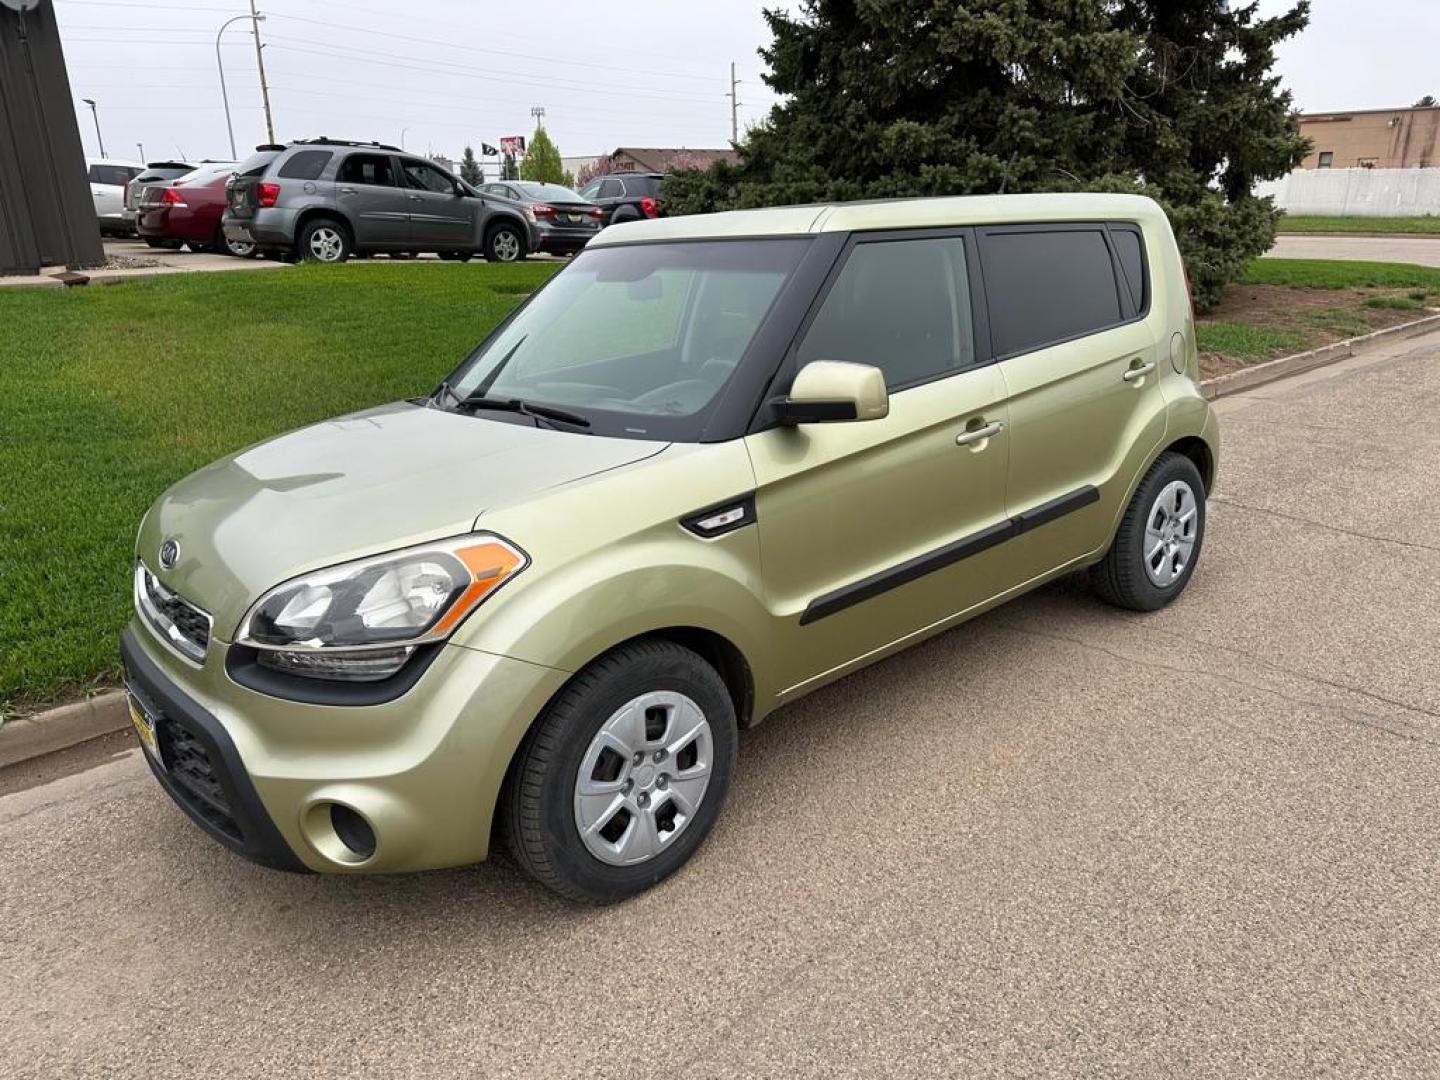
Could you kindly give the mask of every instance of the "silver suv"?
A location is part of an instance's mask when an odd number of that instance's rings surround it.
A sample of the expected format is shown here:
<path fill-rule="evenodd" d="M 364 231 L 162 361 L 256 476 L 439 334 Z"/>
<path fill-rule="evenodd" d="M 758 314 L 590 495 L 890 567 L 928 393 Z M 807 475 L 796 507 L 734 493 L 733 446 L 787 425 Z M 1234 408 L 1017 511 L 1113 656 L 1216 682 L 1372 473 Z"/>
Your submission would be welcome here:
<path fill-rule="evenodd" d="M 434 252 L 447 259 L 463 261 L 480 252 L 490 261 L 511 262 L 523 258 L 538 247 L 536 232 L 518 207 L 485 198 L 472 187 L 430 161 L 387 145 L 320 138 L 294 142 L 287 146 L 265 145 L 241 165 L 228 187 L 224 229 L 227 240 L 255 243 L 261 252 L 332 263 L 344 261 L 353 254 Z"/>

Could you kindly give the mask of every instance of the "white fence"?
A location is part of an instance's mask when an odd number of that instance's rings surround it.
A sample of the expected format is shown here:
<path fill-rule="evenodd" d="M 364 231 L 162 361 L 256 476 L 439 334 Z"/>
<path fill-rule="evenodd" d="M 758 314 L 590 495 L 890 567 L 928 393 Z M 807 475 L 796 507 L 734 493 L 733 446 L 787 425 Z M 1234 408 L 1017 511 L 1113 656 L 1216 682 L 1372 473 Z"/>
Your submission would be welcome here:
<path fill-rule="evenodd" d="M 1275 196 L 1276 205 L 1294 215 L 1395 217 L 1431 214 L 1440 215 L 1440 167 L 1401 169 L 1369 169 L 1365 168 L 1297 170 L 1282 179 L 1256 185 L 1255 194 Z"/>

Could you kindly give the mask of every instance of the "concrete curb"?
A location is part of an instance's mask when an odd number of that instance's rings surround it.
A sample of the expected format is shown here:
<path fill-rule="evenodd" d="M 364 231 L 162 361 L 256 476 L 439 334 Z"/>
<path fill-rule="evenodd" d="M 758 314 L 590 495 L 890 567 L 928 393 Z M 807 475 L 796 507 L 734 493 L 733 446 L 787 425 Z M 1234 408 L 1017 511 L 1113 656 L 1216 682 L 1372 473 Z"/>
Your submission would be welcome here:
<path fill-rule="evenodd" d="M 16 764 L 47 754 L 66 749 L 98 737 L 122 730 L 130 724 L 125 692 L 110 691 L 81 702 L 56 708 L 29 717 L 10 719 L 0 726 L 0 768 Z"/>
<path fill-rule="evenodd" d="M 1431 315 L 1420 319 L 1390 327 L 1308 351 L 1281 358 L 1202 381 L 1201 388 L 1206 398 L 1211 400 L 1344 360 L 1373 344 L 1392 337 L 1418 336 L 1440 328 L 1440 315 Z"/>

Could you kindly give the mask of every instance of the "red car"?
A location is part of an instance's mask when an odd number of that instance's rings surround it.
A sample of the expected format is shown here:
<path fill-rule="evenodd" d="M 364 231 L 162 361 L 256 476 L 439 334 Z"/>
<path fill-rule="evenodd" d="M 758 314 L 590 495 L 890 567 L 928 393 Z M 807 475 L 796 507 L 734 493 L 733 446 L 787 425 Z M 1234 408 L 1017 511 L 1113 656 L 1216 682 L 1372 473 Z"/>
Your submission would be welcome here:
<path fill-rule="evenodd" d="M 255 253 L 255 244 L 226 239 L 220 222 L 227 207 L 226 183 L 236 170 L 234 163 L 206 164 L 177 179 L 145 186 L 138 200 L 136 226 L 141 239 L 185 242 L 192 251 L 213 251 L 250 259 Z"/>

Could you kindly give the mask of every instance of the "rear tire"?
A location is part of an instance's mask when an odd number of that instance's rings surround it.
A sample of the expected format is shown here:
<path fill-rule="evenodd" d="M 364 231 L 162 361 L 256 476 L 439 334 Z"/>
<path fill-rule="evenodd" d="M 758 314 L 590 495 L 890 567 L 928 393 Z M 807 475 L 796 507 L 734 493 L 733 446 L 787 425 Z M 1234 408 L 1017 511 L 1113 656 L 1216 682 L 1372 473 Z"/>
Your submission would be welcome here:
<path fill-rule="evenodd" d="M 484 247 L 484 255 L 487 261 L 507 263 L 523 260 L 526 255 L 526 239 L 516 226 L 503 222 L 492 227 L 486 235 Z"/>
<path fill-rule="evenodd" d="M 1101 562 L 1091 569 L 1091 586 L 1100 598 L 1118 607 L 1138 611 L 1154 611 L 1171 603 L 1184 591 L 1202 552 L 1206 515 L 1206 494 L 1203 479 L 1192 460 L 1178 453 L 1167 451 L 1147 471 L 1125 512 L 1109 551 Z"/>
<path fill-rule="evenodd" d="M 347 229 L 341 222 L 330 218 L 319 217 L 306 221 L 297 240 L 296 251 L 303 260 L 331 264 L 342 263 L 348 259 L 353 249 L 353 244 Z"/>
<path fill-rule="evenodd" d="M 252 242 L 231 240 L 225 236 L 223 225 L 217 228 L 216 238 L 213 250 L 219 253 L 242 259 L 249 259 L 255 257 L 258 247 Z"/>
<path fill-rule="evenodd" d="M 737 739 L 736 715 L 726 686 L 716 671 L 695 652 L 666 640 L 637 640 L 605 654 L 575 676 L 537 719 L 513 760 L 500 799 L 500 823 L 517 861 L 535 880 L 571 899 L 598 904 L 615 902 L 642 892 L 680 868 L 702 843 L 719 814 L 734 773 Z"/>

